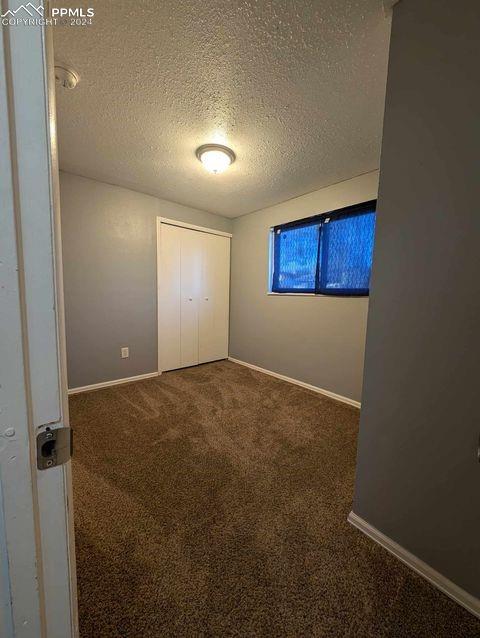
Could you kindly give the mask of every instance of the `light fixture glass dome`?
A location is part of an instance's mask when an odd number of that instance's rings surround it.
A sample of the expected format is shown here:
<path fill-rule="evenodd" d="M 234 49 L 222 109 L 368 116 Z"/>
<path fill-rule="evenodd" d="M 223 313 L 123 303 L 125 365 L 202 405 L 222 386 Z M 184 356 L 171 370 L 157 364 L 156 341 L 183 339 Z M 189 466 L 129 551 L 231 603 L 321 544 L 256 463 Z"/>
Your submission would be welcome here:
<path fill-rule="evenodd" d="M 221 173 L 226 170 L 235 159 L 235 155 L 232 150 L 224 146 L 216 144 L 207 144 L 198 148 L 196 152 L 196 156 L 202 163 L 206 170 L 212 173 L 217 174 Z"/>

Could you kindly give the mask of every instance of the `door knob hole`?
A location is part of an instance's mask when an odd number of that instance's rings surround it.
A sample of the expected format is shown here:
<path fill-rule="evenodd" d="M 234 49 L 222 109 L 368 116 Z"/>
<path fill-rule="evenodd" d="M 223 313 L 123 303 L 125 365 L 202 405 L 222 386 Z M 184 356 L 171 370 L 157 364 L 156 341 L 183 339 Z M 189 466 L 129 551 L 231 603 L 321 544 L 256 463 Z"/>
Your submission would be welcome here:
<path fill-rule="evenodd" d="M 47 458 L 51 457 L 52 456 L 55 449 L 55 444 L 56 444 L 55 440 L 49 440 L 44 443 L 41 448 L 41 453 L 42 457 Z"/>

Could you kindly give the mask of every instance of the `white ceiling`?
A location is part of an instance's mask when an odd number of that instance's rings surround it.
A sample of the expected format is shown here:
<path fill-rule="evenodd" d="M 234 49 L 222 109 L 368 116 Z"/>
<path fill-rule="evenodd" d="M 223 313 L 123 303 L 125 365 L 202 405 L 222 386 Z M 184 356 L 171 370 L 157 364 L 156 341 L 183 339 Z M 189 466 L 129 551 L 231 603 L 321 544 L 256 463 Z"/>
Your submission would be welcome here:
<path fill-rule="evenodd" d="M 91 0 L 87 4 L 96 8 L 93 26 L 55 28 L 55 59 L 72 66 L 82 77 L 75 91 L 59 90 L 57 99 L 60 160 L 62 169 L 233 218 L 377 168 L 379 160 L 390 24 L 380 0 L 165 0 L 161 1 Z M 238 156 L 236 161 L 223 175 L 208 174 L 194 155 L 197 146 L 216 141 L 230 146 Z M 78 6 L 78 0 L 61 4 Z"/>

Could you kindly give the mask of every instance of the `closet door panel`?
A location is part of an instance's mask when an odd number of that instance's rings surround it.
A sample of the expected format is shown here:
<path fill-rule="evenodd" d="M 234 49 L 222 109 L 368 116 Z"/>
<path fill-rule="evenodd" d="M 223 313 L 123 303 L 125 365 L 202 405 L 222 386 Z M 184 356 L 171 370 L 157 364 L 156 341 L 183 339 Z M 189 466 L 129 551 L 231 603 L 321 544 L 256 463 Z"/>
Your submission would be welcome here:
<path fill-rule="evenodd" d="M 199 301 L 199 363 L 222 359 L 228 356 L 229 289 L 230 267 L 230 242 L 229 238 L 212 234 L 202 233 L 202 258 L 201 281 L 201 293 Z"/>
<path fill-rule="evenodd" d="M 198 301 L 200 293 L 202 265 L 202 252 L 201 233 L 186 229 L 181 229 L 181 319 L 180 323 L 181 341 L 181 367 L 191 366 L 199 363 Z"/>
<path fill-rule="evenodd" d="M 180 228 L 162 224 L 160 238 L 159 275 L 158 299 L 159 309 L 159 360 L 161 372 L 181 367 L 181 333 L 180 328 L 181 306 L 181 247 Z"/>

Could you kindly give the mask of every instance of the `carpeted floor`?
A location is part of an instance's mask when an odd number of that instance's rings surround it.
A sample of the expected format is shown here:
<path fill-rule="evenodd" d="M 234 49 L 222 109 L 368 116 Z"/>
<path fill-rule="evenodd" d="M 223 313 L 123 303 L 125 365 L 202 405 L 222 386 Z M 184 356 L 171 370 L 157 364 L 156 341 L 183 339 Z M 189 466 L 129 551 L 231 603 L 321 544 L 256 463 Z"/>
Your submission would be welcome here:
<path fill-rule="evenodd" d="M 230 362 L 224 361 L 164 374 L 159 378 L 70 397 L 71 421 L 75 430 L 74 487 L 81 638 L 130 637 L 347 637 L 452 638 L 480 636 L 479 622 L 345 522 L 352 503 L 358 419 L 358 410 Z"/>

